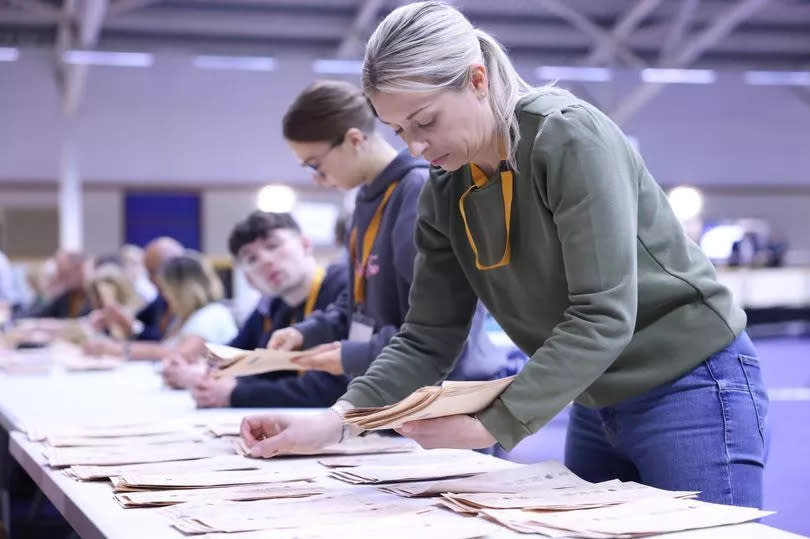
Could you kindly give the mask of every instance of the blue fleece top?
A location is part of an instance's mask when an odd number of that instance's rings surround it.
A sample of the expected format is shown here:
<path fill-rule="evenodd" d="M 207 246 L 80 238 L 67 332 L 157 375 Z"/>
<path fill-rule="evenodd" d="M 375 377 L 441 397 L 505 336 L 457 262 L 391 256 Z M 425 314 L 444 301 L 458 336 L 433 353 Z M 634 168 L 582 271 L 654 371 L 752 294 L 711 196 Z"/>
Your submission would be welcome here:
<path fill-rule="evenodd" d="M 295 371 L 279 371 L 264 374 L 237 378 L 237 384 L 230 397 L 231 407 L 330 407 L 347 388 L 348 378 L 344 376 L 335 376 L 322 371 L 309 371 L 302 375 Z M 290 306 L 279 297 L 269 298 L 262 299 L 229 345 L 238 348 L 250 350 L 265 347 L 272 332 L 289 326 L 292 321 L 304 319 L 304 302 L 294 307 Z M 345 291 L 349 271 L 345 264 L 335 264 L 328 267 L 315 304 L 315 309 L 324 309 Z"/>

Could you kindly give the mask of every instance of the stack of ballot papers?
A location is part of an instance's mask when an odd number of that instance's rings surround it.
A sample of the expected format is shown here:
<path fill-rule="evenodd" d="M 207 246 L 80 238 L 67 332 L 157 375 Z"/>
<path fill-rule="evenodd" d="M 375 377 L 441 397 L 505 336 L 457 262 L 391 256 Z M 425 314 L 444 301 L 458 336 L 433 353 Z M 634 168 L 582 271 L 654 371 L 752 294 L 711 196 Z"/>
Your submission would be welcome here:
<path fill-rule="evenodd" d="M 179 503 L 204 502 L 213 504 L 218 502 L 233 501 L 246 501 L 285 498 L 298 498 L 322 494 L 324 489 L 306 481 L 233 486 L 229 487 L 183 489 L 173 490 L 157 490 L 117 493 L 115 497 L 116 501 L 125 508 L 142 507 L 157 507 L 174 505 Z"/>
<path fill-rule="evenodd" d="M 580 478 L 557 461 L 546 461 L 530 465 L 515 465 L 511 468 L 497 470 L 467 478 L 438 481 L 426 481 L 380 485 L 378 489 L 387 493 L 405 497 L 417 497 L 436 496 L 446 493 L 518 493 L 529 490 L 544 489 L 548 490 L 575 487 L 586 487 L 594 485 Z"/>
<path fill-rule="evenodd" d="M 213 457 L 182 461 L 159 462 L 138 464 L 104 466 L 84 465 L 72 466 L 64 471 L 67 475 L 81 481 L 86 481 L 106 479 L 131 473 L 142 473 L 147 474 L 151 473 L 178 472 L 203 472 L 241 470 L 255 470 L 260 469 L 262 462 L 256 459 L 251 459 L 236 455 L 221 455 Z"/>
<path fill-rule="evenodd" d="M 389 406 L 368 408 L 357 408 L 346 411 L 344 420 L 346 423 L 358 426 L 365 430 L 392 429 L 401 427 L 405 422 L 463 414 L 474 414 L 488 407 L 511 383 L 514 377 L 509 377 L 496 380 L 483 382 L 466 382 L 446 381 L 440 386 L 429 386 L 421 388 L 397 403 Z"/>
<path fill-rule="evenodd" d="M 524 491 L 517 493 L 469 493 L 463 494 L 443 493 L 440 504 L 456 512 L 476 514 L 483 509 L 520 509 L 536 511 L 565 511 L 603 507 L 659 497 L 678 498 L 684 499 L 697 497 L 698 492 L 690 491 L 667 491 L 632 482 L 622 482 L 617 479 L 587 486 L 555 489 L 543 488 Z"/>
<path fill-rule="evenodd" d="M 651 499 L 599 508 L 557 512 L 523 510 L 519 509 L 487 509 L 480 511 L 483 516 L 518 532 L 543 534 L 552 537 L 580 537 L 597 539 L 612 538 L 632 538 L 681 531 L 742 523 L 765 517 L 774 513 L 753 508 L 713 504 L 690 499 L 681 499 L 656 496 Z"/>
<path fill-rule="evenodd" d="M 292 359 L 302 354 L 298 352 L 289 352 L 257 348 L 251 351 L 218 344 L 206 343 L 206 356 L 212 369 L 211 374 L 215 377 L 239 377 L 265 373 L 275 371 L 300 370 L 301 366 L 293 363 Z"/>
<path fill-rule="evenodd" d="M 222 532 L 232 533 L 248 531 L 265 530 L 270 537 L 276 537 L 275 531 L 297 530 L 299 534 L 305 533 L 311 526 L 338 526 L 351 522 L 357 528 L 368 521 L 383 517 L 395 517 L 406 518 L 410 515 L 421 515 L 424 519 L 428 513 L 439 511 L 428 503 L 402 503 L 419 501 L 371 495 L 367 492 L 358 492 L 339 490 L 305 498 L 264 500 L 241 502 L 224 502 L 217 504 L 215 510 L 210 503 L 180 504 L 162 509 L 164 515 L 170 518 L 172 526 L 184 533 L 191 534 Z"/>
<path fill-rule="evenodd" d="M 283 456 L 307 456 L 330 455 L 354 455 L 378 453 L 401 453 L 417 451 L 421 451 L 421 447 L 415 442 L 407 438 L 376 435 L 368 435 L 348 439 L 341 443 L 328 446 L 316 450 L 288 452 L 279 453 Z M 250 450 L 241 438 L 234 439 L 234 448 L 240 455 L 249 456 Z"/>
<path fill-rule="evenodd" d="M 152 444 L 121 446 L 46 448 L 44 453 L 49 465 L 54 468 L 81 465 L 116 465 L 189 460 L 216 456 L 234 452 L 230 447 L 208 443 L 192 443 L 176 443 L 160 445 Z"/>
<path fill-rule="evenodd" d="M 152 489 L 186 489 L 216 487 L 221 486 L 252 485 L 267 483 L 280 483 L 296 481 L 310 481 L 315 478 L 313 472 L 299 471 L 291 467 L 287 469 L 272 469 L 192 472 L 136 473 L 127 473 L 123 475 L 110 478 L 116 492 Z"/>
<path fill-rule="evenodd" d="M 149 422 L 151 423 L 113 424 L 105 424 L 74 426 L 59 426 L 25 425 L 23 429 L 30 440 L 36 442 L 45 441 L 52 436 L 66 436 L 96 438 L 137 437 L 145 437 L 159 435 L 171 434 L 187 427 L 181 423 L 173 422 Z"/>
<path fill-rule="evenodd" d="M 504 460 L 496 459 L 472 452 L 463 452 L 459 451 L 460 455 L 445 460 L 439 464 L 433 457 L 427 457 L 426 461 L 421 460 L 422 455 L 430 455 L 431 451 L 425 451 L 408 455 L 404 458 L 400 457 L 392 458 L 387 462 L 378 458 L 371 464 L 358 464 L 352 467 L 335 468 L 329 473 L 329 477 L 353 484 L 372 484 L 392 482 L 414 481 L 471 476 L 487 472 L 515 469 L 523 466 Z"/>
<path fill-rule="evenodd" d="M 421 513 L 378 517 L 357 522 L 353 519 L 347 519 L 338 523 L 322 524 L 317 521 L 307 525 L 305 529 L 273 530 L 271 535 L 265 530 L 231 533 L 210 533 L 198 536 L 202 539 L 266 539 L 271 536 L 276 539 L 329 539 L 351 537 L 384 537 L 388 539 L 470 539 L 489 536 L 498 529 L 487 528 L 483 519 L 442 518 L 447 516 L 438 510 Z"/>

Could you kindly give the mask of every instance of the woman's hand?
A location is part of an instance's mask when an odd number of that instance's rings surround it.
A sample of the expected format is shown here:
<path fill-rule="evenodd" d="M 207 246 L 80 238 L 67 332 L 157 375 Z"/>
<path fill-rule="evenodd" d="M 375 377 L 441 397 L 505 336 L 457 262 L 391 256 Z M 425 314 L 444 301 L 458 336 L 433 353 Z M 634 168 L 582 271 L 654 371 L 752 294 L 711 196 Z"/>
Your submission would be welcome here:
<path fill-rule="evenodd" d="M 413 421 L 406 423 L 401 427 L 395 430 L 402 435 L 412 439 L 425 449 L 443 448 L 464 449 L 476 449 L 487 448 L 498 442 L 477 418 L 467 415 L 454 415 L 440 418 Z"/>
<path fill-rule="evenodd" d="M 315 415 L 287 415 L 275 413 L 244 417 L 241 426 L 241 437 L 251 452 L 251 456 L 269 458 L 284 452 L 314 451 L 339 442 L 342 434 L 343 422 L 339 414 L 331 410 L 327 410 Z"/>

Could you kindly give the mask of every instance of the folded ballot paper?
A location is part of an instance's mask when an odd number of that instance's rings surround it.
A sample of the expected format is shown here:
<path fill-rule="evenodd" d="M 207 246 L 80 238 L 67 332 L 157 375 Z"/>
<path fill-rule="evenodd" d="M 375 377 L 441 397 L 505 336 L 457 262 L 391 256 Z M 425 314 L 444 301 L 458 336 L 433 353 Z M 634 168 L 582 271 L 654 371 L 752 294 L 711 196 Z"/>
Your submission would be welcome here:
<path fill-rule="evenodd" d="M 656 496 L 651 499 L 598 508 L 556 512 L 515 509 L 483 509 L 480 514 L 513 530 L 522 533 L 538 533 L 554 537 L 582 537 L 600 539 L 608 537 L 619 537 L 632 538 L 680 531 L 743 523 L 764 517 L 774 513 L 753 508 L 722 505 L 692 500 Z M 724 537 L 733 535 L 718 534 Z"/>
<path fill-rule="evenodd" d="M 435 418 L 461 414 L 473 414 L 485 409 L 507 388 L 515 376 L 484 382 L 466 381 L 462 382 L 446 381 L 440 386 L 429 386 L 421 388 L 397 403 L 389 406 L 368 408 L 357 408 L 347 411 L 344 419 L 346 423 L 358 426 L 366 430 L 376 430 L 397 428 L 410 421 Z"/>
<path fill-rule="evenodd" d="M 280 456 L 316 456 L 339 455 L 357 455 L 377 453 L 406 453 L 416 451 L 421 451 L 421 447 L 415 442 L 406 438 L 375 435 L 368 435 L 348 439 L 341 443 L 328 446 L 319 449 L 308 451 L 286 452 L 280 453 Z M 233 442 L 234 448 L 239 455 L 250 456 L 250 450 L 241 438 L 235 438 Z"/>
<path fill-rule="evenodd" d="M 69 476 L 81 481 L 87 481 L 103 479 L 134 473 L 142 473 L 146 474 L 170 472 L 174 473 L 183 472 L 202 472 L 240 470 L 255 470 L 261 468 L 265 463 L 256 459 L 251 459 L 236 455 L 220 455 L 213 457 L 182 461 L 158 462 L 137 464 L 98 466 L 90 465 L 79 465 L 68 468 L 65 473 Z"/>
<path fill-rule="evenodd" d="M 251 485 L 243 485 L 223 487 L 190 489 L 164 490 L 150 490 L 146 491 L 117 493 L 114 497 L 119 504 L 126 508 L 141 507 L 159 507 L 191 502 L 215 504 L 219 502 L 230 501 L 246 501 L 291 498 L 298 498 L 322 494 L 325 489 L 304 481 Z"/>
<path fill-rule="evenodd" d="M 420 481 L 471 476 L 488 472 L 514 469 L 522 466 L 503 460 L 479 455 L 471 452 L 473 456 L 447 461 L 441 465 L 425 466 L 416 459 L 409 463 L 406 457 L 395 463 L 368 465 L 334 469 L 329 473 L 329 477 L 353 484 L 372 484 L 408 481 Z"/>
<path fill-rule="evenodd" d="M 126 473 L 120 476 L 109 478 L 117 492 L 127 492 L 135 490 L 160 489 L 188 489 L 245 485 L 252 485 L 268 483 L 281 483 L 297 481 L 310 481 L 315 479 L 313 473 L 291 469 L 261 469 L 254 470 L 211 471 L 191 472 L 137 473 Z"/>
<path fill-rule="evenodd" d="M 244 350 L 224 345 L 206 343 L 206 357 L 212 369 L 212 376 L 217 377 L 231 376 L 236 377 L 252 375 L 275 371 L 300 370 L 301 366 L 293 363 L 292 359 L 301 355 L 301 352 L 293 352 L 281 351 L 258 348 L 254 350 Z"/>
<path fill-rule="evenodd" d="M 211 457 L 222 454 L 233 453 L 233 449 L 208 443 L 183 442 L 185 443 L 129 445 L 131 446 L 77 447 L 55 447 L 46 448 L 44 452 L 49 465 L 54 468 L 78 465 L 117 465 L 188 460 Z"/>

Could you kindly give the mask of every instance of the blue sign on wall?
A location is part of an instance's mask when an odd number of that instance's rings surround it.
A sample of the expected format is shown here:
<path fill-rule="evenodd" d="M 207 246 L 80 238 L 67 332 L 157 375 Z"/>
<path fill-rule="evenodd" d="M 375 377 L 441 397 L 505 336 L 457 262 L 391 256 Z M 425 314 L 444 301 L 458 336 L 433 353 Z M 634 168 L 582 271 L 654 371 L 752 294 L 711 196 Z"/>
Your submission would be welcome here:
<path fill-rule="evenodd" d="M 201 250 L 201 205 L 199 192 L 139 191 L 126 191 L 124 205 L 125 233 L 125 242 L 142 246 L 158 236 L 169 236 L 175 238 L 186 248 Z"/>

